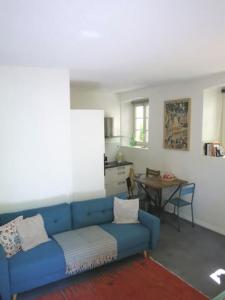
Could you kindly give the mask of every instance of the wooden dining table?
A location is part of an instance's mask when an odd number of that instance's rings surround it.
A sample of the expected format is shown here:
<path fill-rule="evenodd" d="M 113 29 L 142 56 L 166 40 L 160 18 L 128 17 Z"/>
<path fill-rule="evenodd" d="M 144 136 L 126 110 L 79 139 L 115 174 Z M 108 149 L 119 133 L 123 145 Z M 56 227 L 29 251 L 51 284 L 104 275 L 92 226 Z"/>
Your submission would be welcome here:
<path fill-rule="evenodd" d="M 161 215 L 166 205 L 174 196 L 179 190 L 181 185 L 187 183 L 187 181 L 182 179 L 176 178 L 173 180 L 168 181 L 163 179 L 161 176 L 148 176 L 148 177 L 139 175 L 135 176 L 134 180 L 143 190 L 146 194 L 149 199 L 150 203 L 152 202 L 154 205 L 157 211 L 159 217 L 161 217 Z M 162 200 L 162 191 L 165 189 L 171 188 L 173 187 L 175 188 L 164 202 Z M 157 197 L 153 198 L 151 194 L 151 191 L 155 191 Z"/>

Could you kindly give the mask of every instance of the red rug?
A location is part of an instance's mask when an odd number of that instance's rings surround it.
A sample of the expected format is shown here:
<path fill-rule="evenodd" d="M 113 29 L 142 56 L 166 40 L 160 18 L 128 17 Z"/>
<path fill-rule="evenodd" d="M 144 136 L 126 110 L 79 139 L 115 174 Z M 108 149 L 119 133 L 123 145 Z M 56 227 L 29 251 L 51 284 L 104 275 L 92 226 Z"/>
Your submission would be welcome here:
<path fill-rule="evenodd" d="M 68 287 L 59 291 L 38 298 L 38 300 L 103 300 L 175 300 L 205 300 L 210 299 L 186 283 L 178 277 L 154 261 L 140 257 L 138 257 L 122 265 L 120 263 L 113 267 L 108 266 L 105 268 L 96 270 L 94 276 L 92 270 L 90 277 L 80 282 L 79 280 Z"/>

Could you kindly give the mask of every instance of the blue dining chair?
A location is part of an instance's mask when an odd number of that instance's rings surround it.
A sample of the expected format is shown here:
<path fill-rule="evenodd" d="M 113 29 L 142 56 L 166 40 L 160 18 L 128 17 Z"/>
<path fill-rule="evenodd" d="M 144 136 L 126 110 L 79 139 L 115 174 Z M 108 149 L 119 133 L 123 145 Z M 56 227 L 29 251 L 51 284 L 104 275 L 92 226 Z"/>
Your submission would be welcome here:
<path fill-rule="evenodd" d="M 177 209 L 178 228 L 179 233 L 180 231 L 180 223 L 179 210 L 182 206 L 183 207 L 190 205 L 191 206 L 192 222 L 192 227 L 194 227 L 194 220 L 193 207 L 193 203 L 195 188 L 195 184 L 193 183 L 186 183 L 188 184 L 183 184 L 180 186 L 179 195 L 178 197 L 174 197 L 167 202 L 173 205 L 174 205 L 174 215 L 176 212 L 176 207 Z"/>

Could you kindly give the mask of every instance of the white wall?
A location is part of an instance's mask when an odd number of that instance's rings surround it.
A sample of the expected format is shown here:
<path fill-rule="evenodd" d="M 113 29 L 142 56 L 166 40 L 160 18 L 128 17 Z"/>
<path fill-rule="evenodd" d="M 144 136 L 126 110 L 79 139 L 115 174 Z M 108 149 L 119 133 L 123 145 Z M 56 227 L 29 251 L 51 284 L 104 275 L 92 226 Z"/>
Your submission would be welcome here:
<path fill-rule="evenodd" d="M 71 86 L 71 109 L 91 109 L 104 110 L 104 116 L 109 117 L 113 117 L 114 121 L 114 130 L 113 134 L 116 136 L 120 134 L 120 103 L 119 99 L 117 95 L 100 89 L 93 89 L 81 87 Z"/>
<path fill-rule="evenodd" d="M 203 123 L 202 140 L 205 142 L 213 142 L 217 141 L 221 142 L 221 129 L 222 107 L 222 98 L 221 87 L 212 87 L 214 88 L 210 88 L 203 91 Z"/>
<path fill-rule="evenodd" d="M 113 136 L 120 136 L 120 103 L 119 99 L 117 95 L 113 93 L 107 92 L 98 88 L 88 88 L 75 86 L 71 86 L 71 109 L 91 109 L 104 110 L 104 117 L 113 117 L 114 122 L 113 129 Z M 105 141 L 105 153 L 109 161 L 112 161 L 116 159 L 116 155 L 120 147 L 120 138 L 107 138 Z"/>
<path fill-rule="evenodd" d="M 67 200 L 69 194 L 71 194 L 71 155 L 70 132 L 70 100 L 69 73 L 65 70 L 61 70 L 15 67 L 0 67 L 0 162 L 0 212 L 43 205 L 48 203 L 52 204 Z"/>
<path fill-rule="evenodd" d="M 121 121 L 122 119 L 121 128 L 121 145 L 125 146 L 130 144 L 130 139 L 134 132 L 134 122 L 133 117 L 134 119 L 134 113 L 133 106 L 131 102 L 132 99 L 128 99 L 128 101 L 122 101 L 121 104 Z"/>
<path fill-rule="evenodd" d="M 71 130 L 72 152 L 72 191 L 73 189 L 72 199 L 77 200 L 90 199 L 105 196 L 104 181 L 104 114 L 103 110 L 71 110 Z"/>
<path fill-rule="evenodd" d="M 144 171 L 146 167 L 159 168 L 162 172 L 169 171 L 173 172 L 176 176 L 196 183 L 196 192 L 194 204 L 195 212 L 196 222 L 215 231 L 225 234 L 225 191 L 224 187 L 225 181 L 225 159 L 208 157 L 203 155 L 202 132 L 203 108 L 203 90 L 213 86 L 225 84 L 225 73 L 187 82 L 147 88 L 120 94 L 120 98 L 122 103 L 138 97 L 145 97 L 149 98 L 150 104 L 150 150 L 139 149 L 135 149 L 128 147 L 122 147 L 125 158 L 134 162 L 136 171 Z M 190 151 L 186 152 L 182 151 L 169 150 L 163 149 L 163 109 L 165 100 L 180 98 L 192 97 L 191 132 Z M 126 127 L 126 119 L 123 121 L 123 110 L 121 113 L 121 128 Z M 183 210 L 184 212 L 183 217 L 190 218 L 189 208 Z"/>

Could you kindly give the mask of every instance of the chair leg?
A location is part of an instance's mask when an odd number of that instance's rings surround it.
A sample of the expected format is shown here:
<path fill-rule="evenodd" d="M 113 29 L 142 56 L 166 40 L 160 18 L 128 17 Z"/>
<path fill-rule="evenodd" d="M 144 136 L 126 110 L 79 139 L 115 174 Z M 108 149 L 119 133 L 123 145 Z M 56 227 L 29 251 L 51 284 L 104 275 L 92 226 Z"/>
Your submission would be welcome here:
<path fill-rule="evenodd" d="M 177 206 L 177 211 L 178 225 L 178 232 L 180 232 L 180 223 L 179 210 L 179 206 Z"/>
<path fill-rule="evenodd" d="M 193 205 L 191 203 L 191 207 L 192 219 L 192 227 L 194 227 L 194 218 L 193 209 Z"/>
<path fill-rule="evenodd" d="M 149 250 L 145 250 L 144 253 L 144 257 L 146 258 L 150 258 L 150 251 Z"/>

